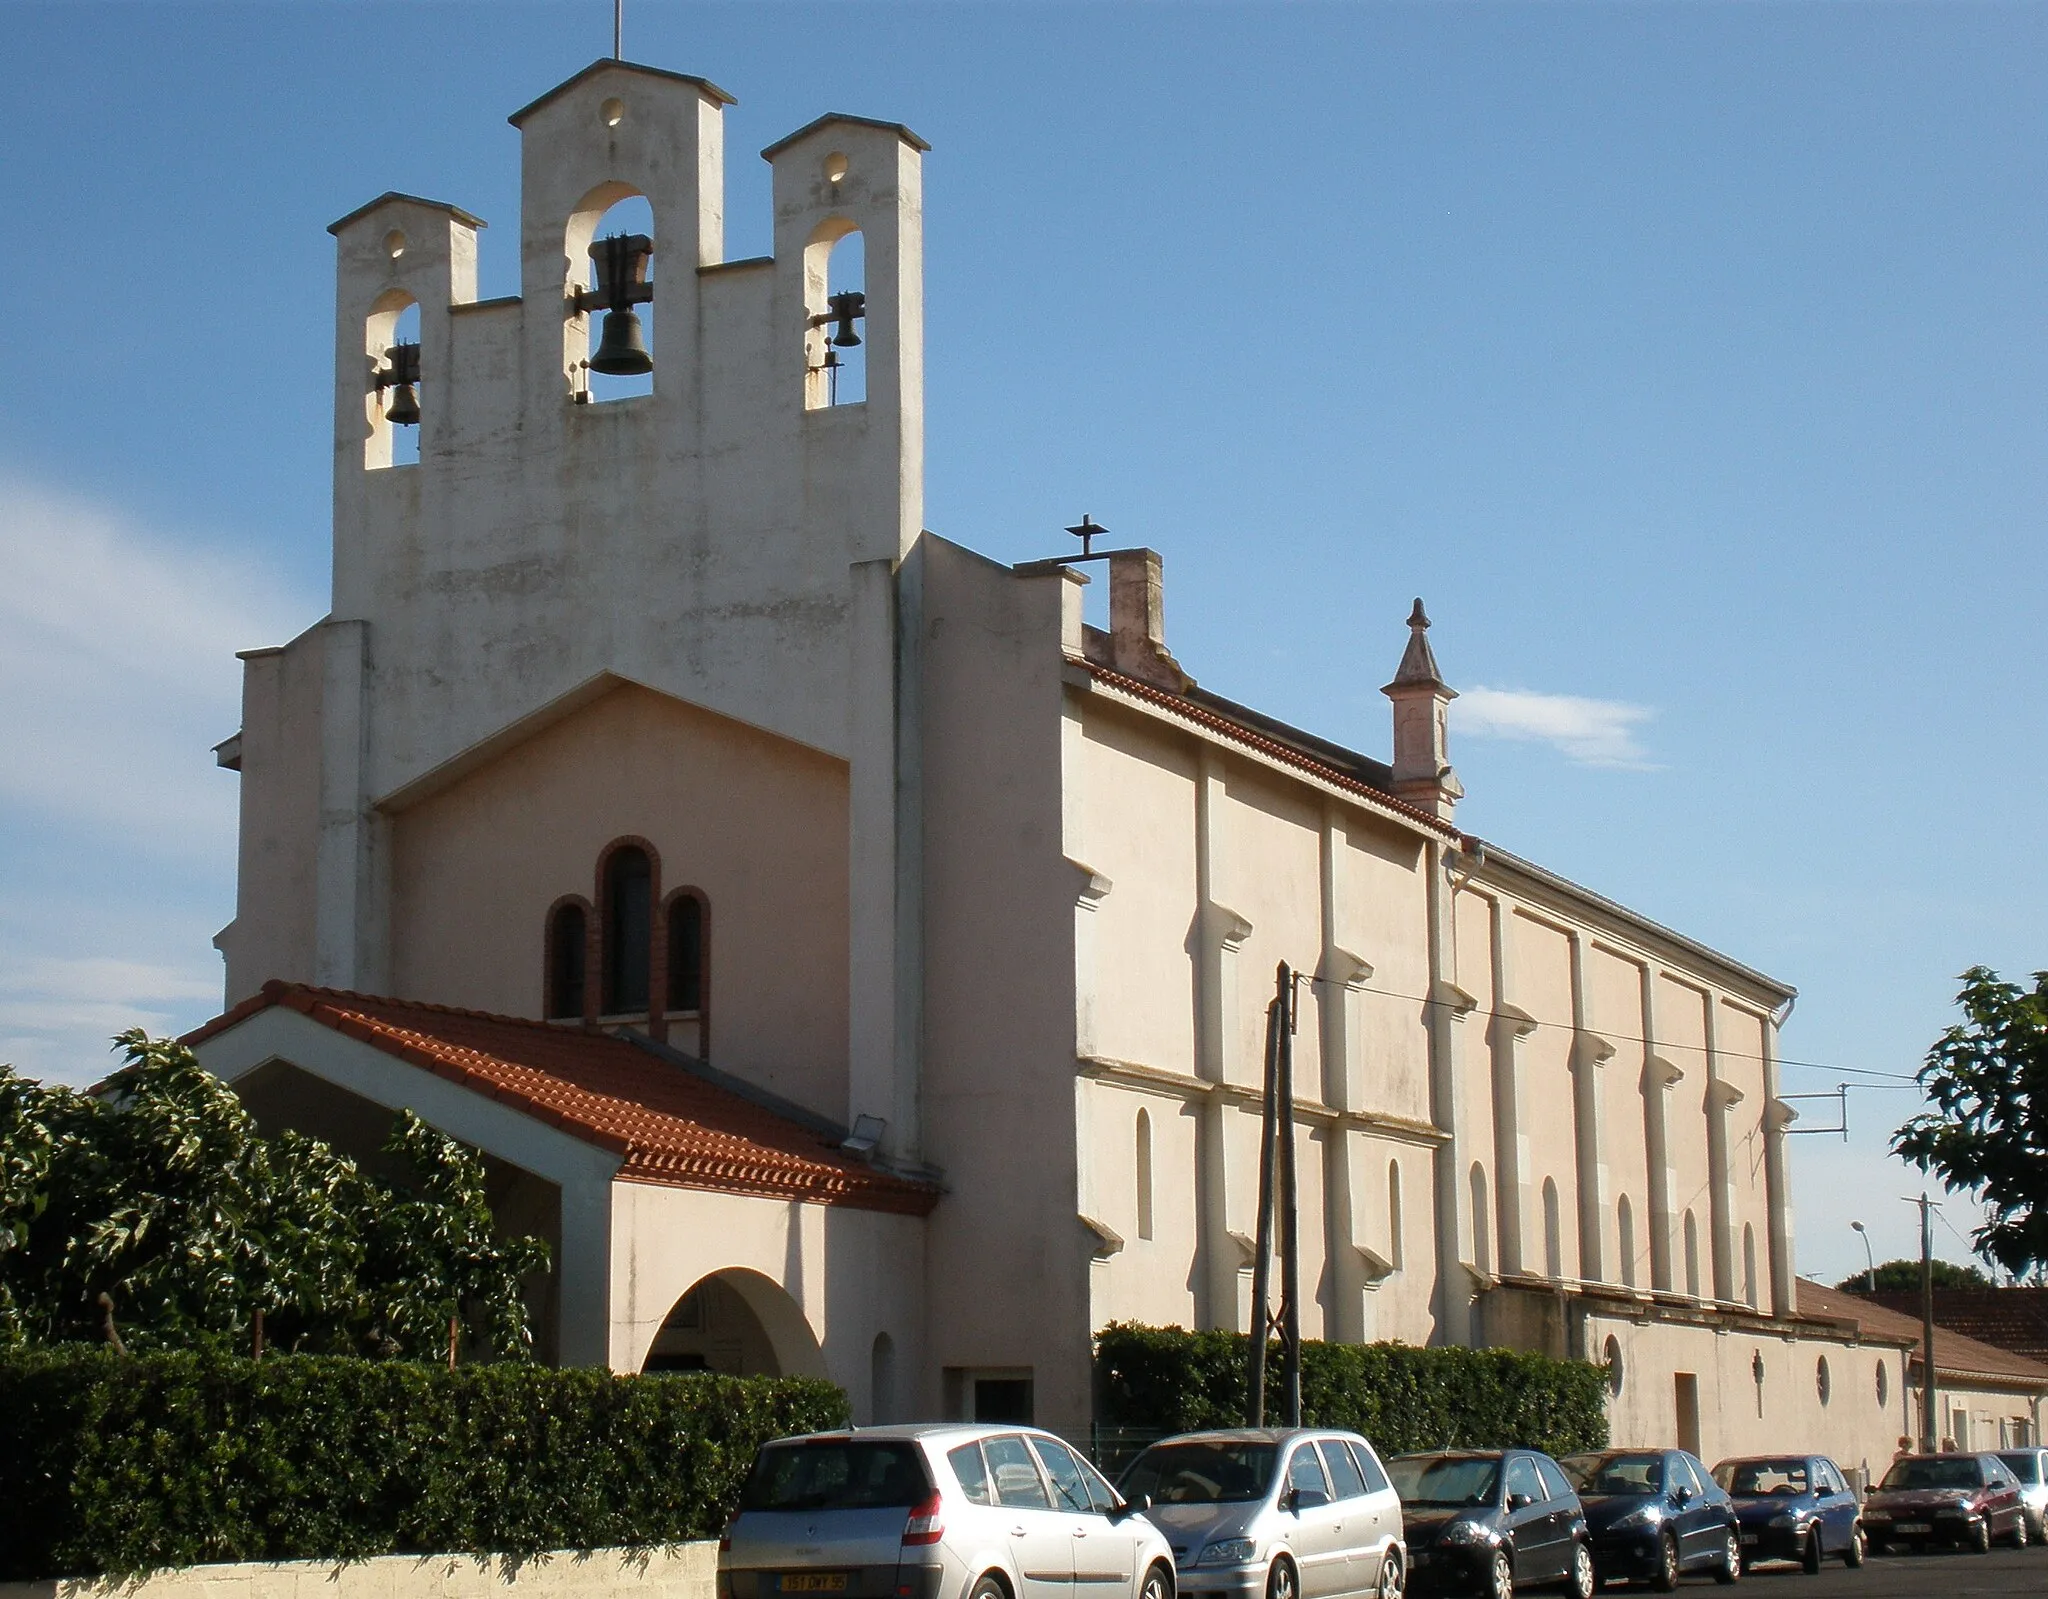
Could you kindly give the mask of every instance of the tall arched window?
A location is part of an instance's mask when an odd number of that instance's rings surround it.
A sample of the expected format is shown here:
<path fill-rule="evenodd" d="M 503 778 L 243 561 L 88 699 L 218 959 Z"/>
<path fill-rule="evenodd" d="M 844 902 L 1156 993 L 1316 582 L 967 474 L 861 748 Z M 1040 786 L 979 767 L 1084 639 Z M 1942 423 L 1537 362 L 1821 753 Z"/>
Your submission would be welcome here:
<path fill-rule="evenodd" d="M 703 899 L 694 890 L 680 890 L 669 899 L 667 918 L 667 1009 L 671 1012 L 698 1013 L 704 1009 L 705 971 L 705 908 Z"/>
<path fill-rule="evenodd" d="M 896 1403 L 893 1341 L 887 1331 L 877 1333 L 871 1348 L 871 1423 L 879 1425 L 895 1419 Z"/>
<path fill-rule="evenodd" d="M 1752 1310 L 1759 1307 L 1759 1288 L 1757 1274 L 1757 1252 L 1753 1225 L 1745 1224 L 1743 1237 L 1744 1286 L 1743 1293 L 1744 1301 Z"/>
<path fill-rule="evenodd" d="M 1140 1240 L 1153 1239 L 1153 1168 L 1152 1129 L 1148 1111 L 1141 1108 L 1136 1117 L 1134 1143 L 1137 1235 Z"/>
<path fill-rule="evenodd" d="M 1388 1171 L 1389 1261 L 1397 1271 L 1404 1265 L 1405 1233 L 1401 1176 L 1398 1161 L 1390 1161 Z"/>
<path fill-rule="evenodd" d="M 603 876 L 603 1013 L 609 1015 L 644 1015 L 649 1009 L 653 921 L 653 869 L 648 853 L 636 844 L 621 844 L 606 857 Z"/>
<path fill-rule="evenodd" d="M 1560 1280 L 1563 1276 L 1561 1219 L 1558 1189 L 1554 1179 L 1546 1177 L 1542 1190 L 1545 1260 L 1545 1275 L 1553 1280 Z"/>
<path fill-rule="evenodd" d="M 420 311 L 417 302 L 402 290 L 392 289 L 379 297 L 365 323 L 365 348 L 371 376 L 366 392 L 364 466 L 371 469 L 418 464 L 419 458 L 419 421 L 421 416 Z M 397 243 L 393 259 L 404 252 L 403 235 L 392 230 Z"/>
<path fill-rule="evenodd" d="M 1683 1246 L 1686 1294 L 1697 1299 L 1700 1294 L 1700 1270 L 1698 1232 L 1694 1214 L 1689 1208 L 1683 1215 Z"/>
<path fill-rule="evenodd" d="M 1636 1287 L 1635 1239 L 1632 1208 L 1628 1196 L 1624 1194 L 1617 1200 L 1617 1230 L 1620 1279 L 1624 1287 Z"/>
<path fill-rule="evenodd" d="M 561 902 L 550 912 L 546 933 L 546 990 L 544 998 L 545 1015 L 550 1020 L 581 1019 L 585 1013 L 586 988 L 587 908 L 581 900 L 572 899 Z"/>
<path fill-rule="evenodd" d="M 1474 1161 L 1469 1172 L 1470 1199 L 1472 1212 L 1473 1265 L 1480 1274 L 1490 1275 L 1492 1270 L 1491 1251 L 1491 1212 L 1488 1181 L 1483 1165 Z"/>
<path fill-rule="evenodd" d="M 804 253 L 806 320 L 804 343 L 806 372 L 805 406 L 812 411 L 866 400 L 866 303 L 864 291 L 864 238 L 847 218 L 831 217 L 816 228 Z M 844 176 L 843 156 L 827 158 L 841 162 L 840 173 Z"/>
<path fill-rule="evenodd" d="M 655 242 L 655 220 L 647 200 L 625 185 L 611 181 L 589 192 L 569 220 L 565 241 L 572 279 L 565 353 L 570 362 L 571 395 L 579 401 L 609 401 L 649 394 L 653 391 Z"/>

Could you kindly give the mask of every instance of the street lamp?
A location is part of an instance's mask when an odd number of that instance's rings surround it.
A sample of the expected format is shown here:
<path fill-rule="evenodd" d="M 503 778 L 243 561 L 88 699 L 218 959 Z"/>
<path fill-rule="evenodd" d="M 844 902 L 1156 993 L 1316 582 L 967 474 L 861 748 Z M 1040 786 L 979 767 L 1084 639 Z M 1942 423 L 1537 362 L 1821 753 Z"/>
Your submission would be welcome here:
<path fill-rule="evenodd" d="M 1852 1220 L 1849 1225 L 1861 1238 L 1866 1252 L 1867 1268 L 1866 1291 L 1875 1294 L 1875 1277 L 1874 1258 L 1866 1228 L 1860 1220 Z"/>

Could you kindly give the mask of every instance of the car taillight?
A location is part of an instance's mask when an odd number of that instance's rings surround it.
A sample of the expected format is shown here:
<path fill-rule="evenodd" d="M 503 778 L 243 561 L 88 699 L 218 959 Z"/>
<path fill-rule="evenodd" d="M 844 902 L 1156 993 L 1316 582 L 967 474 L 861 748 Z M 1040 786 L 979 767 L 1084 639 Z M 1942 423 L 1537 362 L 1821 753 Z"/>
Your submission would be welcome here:
<path fill-rule="evenodd" d="M 901 1541 L 905 1546 L 937 1544 L 944 1533 L 941 1516 L 942 1502 L 939 1494 L 935 1493 L 911 1509 Z"/>
<path fill-rule="evenodd" d="M 730 1551 L 733 1531 L 738 1518 L 736 1514 L 728 1519 L 723 1528 L 718 1543 L 718 1548 L 721 1553 Z"/>

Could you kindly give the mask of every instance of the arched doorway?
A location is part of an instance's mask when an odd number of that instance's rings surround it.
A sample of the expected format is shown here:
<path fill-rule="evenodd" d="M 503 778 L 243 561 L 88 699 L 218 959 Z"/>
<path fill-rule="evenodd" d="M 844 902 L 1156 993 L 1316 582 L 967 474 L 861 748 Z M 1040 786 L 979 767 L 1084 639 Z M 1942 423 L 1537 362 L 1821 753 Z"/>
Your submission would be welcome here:
<path fill-rule="evenodd" d="M 641 1370 L 650 1373 L 706 1372 L 738 1376 L 825 1376 L 824 1356 L 799 1306 L 779 1284 L 757 1272 L 733 1267 L 703 1277 L 675 1302 L 651 1344 Z"/>

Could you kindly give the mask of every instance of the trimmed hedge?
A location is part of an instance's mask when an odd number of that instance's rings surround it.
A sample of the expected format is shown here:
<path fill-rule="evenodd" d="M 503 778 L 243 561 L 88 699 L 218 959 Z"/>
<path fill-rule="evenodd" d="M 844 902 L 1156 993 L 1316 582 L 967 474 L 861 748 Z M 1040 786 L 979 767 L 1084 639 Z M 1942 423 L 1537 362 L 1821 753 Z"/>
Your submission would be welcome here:
<path fill-rule="evenodd" d="M 481 1364 L 452 1371 L 404 1362 L 297 1356 L 252 1359 L 186 1352 L 129 1357 L 82 1347 L 0 1357 L 0 1578 L 118 1575 L 207 1562 L 354 1559 L 393 1553 L 537 1554 L 546 1550 L 657 1546 L 715 1535 L 735 1502 L 756 1447 L 771 1437 L 846 1425 L 849 1413 L 843 1392 L 823 1380 L 686 1376 L 618 1377 L 603 1371 Z"/>
<path fill-rule="evenodd" d="M 1365 1435 L 1383 1455 L 1451 1446 L 1538 1448 L 1554 1455 L 1602 1447 L 1608 1440 L 1605 1369 L 1507 1349 L 1423 1348 L 1391 1343 L 1360 1345 L 1304 1341 L 1302 1348 L 1303 1418 L 1310 1425 L 1342 1427 Z M 1112 1323 L 1097 1336 L 1095 1359 L 1101 1421 L 1130 1435 L 1147 1436 L 1245 1424 L 1247 1335 Z M 1280 1375 L 1277 1343 L 1268 1366 L 1268 1417 L 1274 1416 Z"/>

